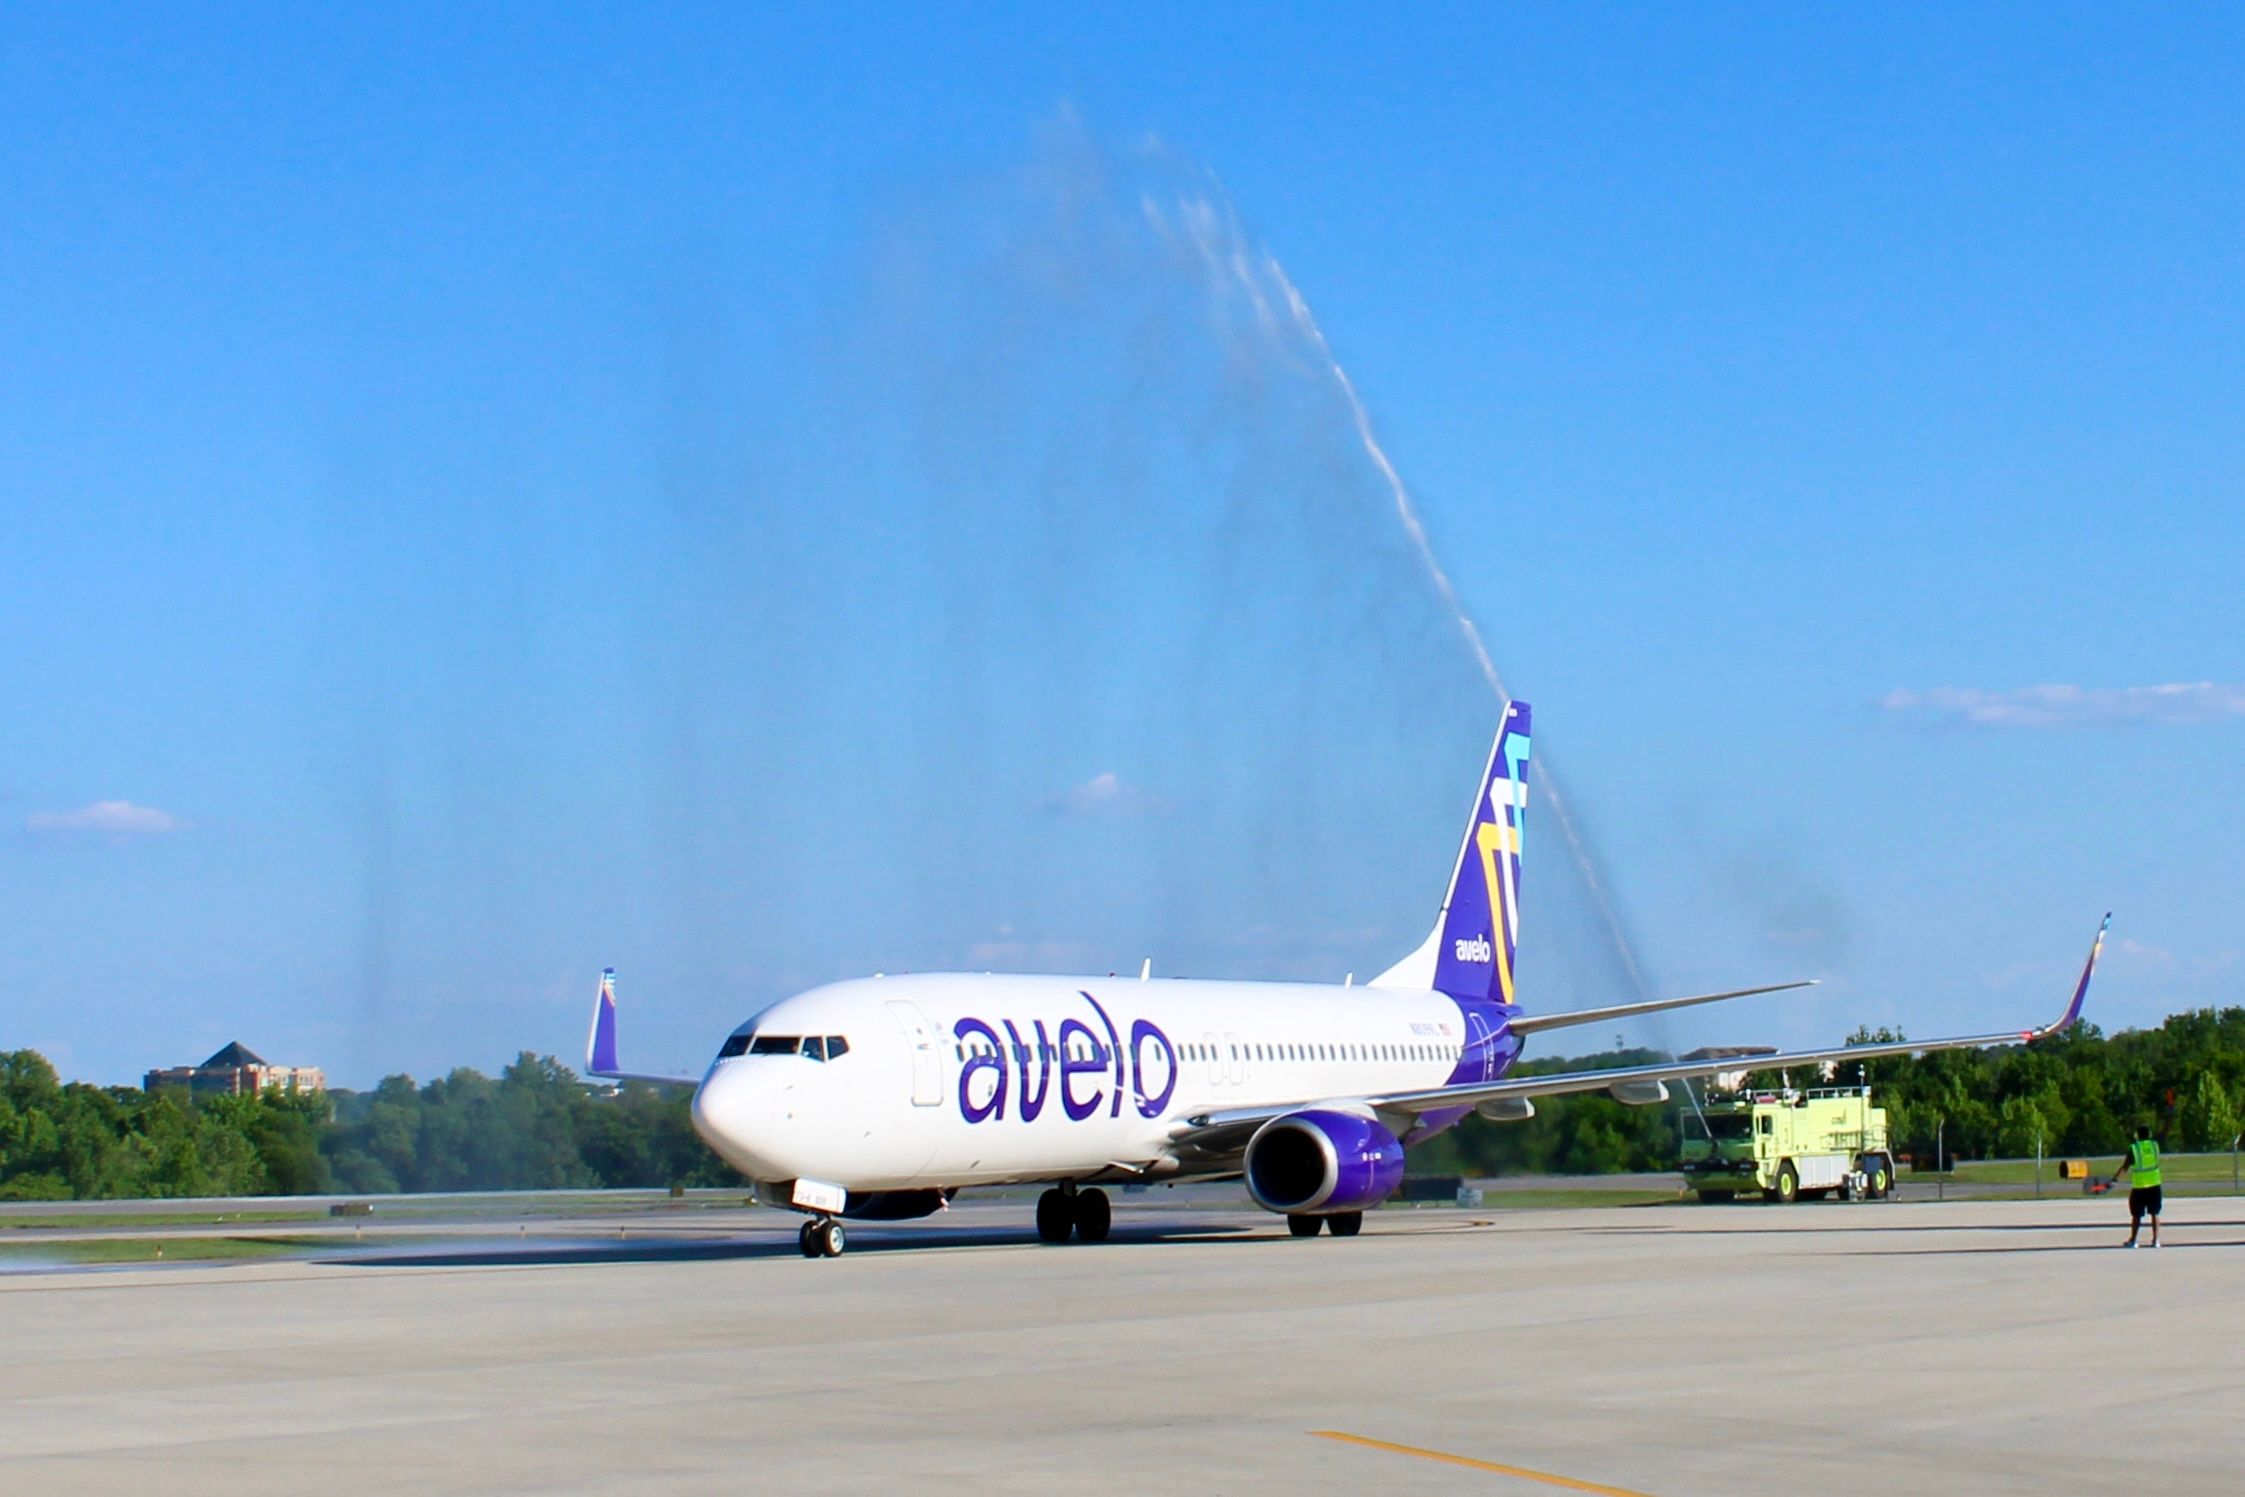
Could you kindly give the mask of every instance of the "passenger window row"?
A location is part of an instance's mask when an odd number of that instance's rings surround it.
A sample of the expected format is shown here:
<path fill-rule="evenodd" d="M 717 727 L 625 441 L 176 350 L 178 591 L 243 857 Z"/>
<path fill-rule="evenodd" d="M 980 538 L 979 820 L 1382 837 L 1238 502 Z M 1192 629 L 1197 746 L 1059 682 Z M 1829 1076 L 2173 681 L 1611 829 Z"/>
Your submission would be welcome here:
<path fill-rule="evenodd" d="M 1402 1060 L 1415 1059 L 1456 1060 L 1461 1052 L 1455 1045 L 1399 1044 L 1234 1044 L 1224 1047 L 1190 1042 L 1179 1047 L 1183 1061 L 1218 1063 L 1228 1048 L 1232 1060 L 1246 1059 L 1264 1062 Z M 850 1050 L 844 1036 L 809 1037 L 748 1033 L 729 1036 L 716 1057 L 721 1060 L 744 1055 L 798 1055 L 818 1061 L 838 1059 Z M 1104 1061 L 1104 1046 L 1075 1045 L 1064 1054 L 1060 1046 L 1049 1043 L 1037 1046 L 1022 1043 L 1006 1046 L 1017 1063 L 1027 1064 L 1033 1052 L 1040 1061 L 1068 1059 Z M 984 1041 L 954 1044 L 957 1059 L 998 1053 Z"/>
<path fill-rule="evenodd" d="M 1026 1065 L 1033 1059 L 1042 1062 L 1057 1062 L 1069 1059 L 1105 1063 L 1108 1058 L 1106 1047 L 1096 1044 L 1077 1044 L 1065 1048 L 1050 1042 L 1034 1045 L 1023 1041 L 994 1047 L 987 1041 L 975 1039 L 954 1043 L 955 1058 L 962 1062 L 971 1057 L 990 1057 L 1009 1052 L 1016 1064 Z"/>
<path fill-rule="evenodd" d="M 1263 1061 L 1346 1061 L 1423 1059 L 1456 1060 L 1462 1052 L 1456 1045 L 1271 1044 L 1233 1044 L 1226 1046 L 1190 1043 L 1180 1047 L 1184 1060 L 1212 1063 L 1224 1059 L 1228 1049 L 1230 1058 Z"/>
<path fill-rule="evenodd" d="M 1414 1045 L 1251 1044 L 1229 1046 L 1232 1060 L 1243 1058 L 1265 1062 L 1276 1061 L 1456 1060 L 1462 1052 L 1455 1045 Z M 1107 1057 L 1103 1046 L 1074 1045 L 1064 1054 L 1060 1046 L 1049 1044 L 1033 1046 L 1025 1042 L 995 1047 L 978 1039 L 954 1043 L 955 1058 L 962 1063 L 970 1057 L 992 1057 L 1008 1051 L 1016 1064 L 1067 1059 L 1104 1061 Z M 1212 1063 L 1221 1060 L 1223 1047 L 1189 1042 L 1179 1047 L 1181 1060 Z"/>

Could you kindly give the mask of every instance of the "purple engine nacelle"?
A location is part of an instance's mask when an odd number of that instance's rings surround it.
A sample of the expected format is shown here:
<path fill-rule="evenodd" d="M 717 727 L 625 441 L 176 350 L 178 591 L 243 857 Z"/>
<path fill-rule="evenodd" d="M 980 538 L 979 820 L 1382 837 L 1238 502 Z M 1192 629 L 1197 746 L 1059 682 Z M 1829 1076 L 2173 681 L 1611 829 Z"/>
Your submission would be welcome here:
<path fill-rule="evenodd" d="M 1283 1115 L 1264 1124 L 1249 1142 L 1243 1165 L 1250 1196 L 1266 1210 L 1293 1215 L 1360 1211 L 1386 1200 L 1402 1181 L 1406 1152 L 1397 1137 L 1374 1118 L 1342 1111 L 1311 1109 Z"/>

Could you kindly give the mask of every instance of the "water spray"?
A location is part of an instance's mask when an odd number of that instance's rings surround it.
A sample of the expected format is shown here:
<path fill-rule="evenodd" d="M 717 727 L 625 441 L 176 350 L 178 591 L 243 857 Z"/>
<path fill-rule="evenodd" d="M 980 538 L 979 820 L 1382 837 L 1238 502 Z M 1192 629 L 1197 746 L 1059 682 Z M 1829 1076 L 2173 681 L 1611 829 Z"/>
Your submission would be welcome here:
<path fill-rule="evenodd" d="M 1213 196 L 1186 200 L 1177 212 L 1175 228 L 1183 233 L 1210 278 L 1230 285 L 1245 296 L 1263 330 L 1276 331 L 1282 321 L 1273 303 L 1284 305 L 1283 319 L 1340 397 L 1362 449 L 1384 482 L 1396 516 L 1423 575 L 1464 642 L 1481 676 L 1500 703 L 1511 698 L 1483 637 L 1439 559 L 1409 490 L 1379 439 L 1366 406 L 1302 294 L 1277 259 L 1266 250 L 1250 257 L 1235 213 L 1212 182 Z M 1584 841 L 1541 758 L 1531 761 L 1530 772 L 1589 893 L 1636 998 L 1651 997 L 1643 971 Z M 1164 234 L 1172 233 L 1171 221 L 1150 198 L 1142 203 L 1149 220 Z"/>
<path fill-rule="evenodd" d="M 1345 403 L 1362 446 L 1387 485 L 1397 516 L 1427 579 L 1463 637 L 1482 676 L 1500 703 L 1511 698 L 1482 636 L 1433 549 L 1428 534 L 1405 485 L 1373 429 L 1367 409 L 1301 295 L 1274 258 L 1265 255 L 1265 268 L 1283 293 L 1298 331 L 1315 351 Z M 1530 772 L 1579 870 L 1638 999 L 1652 996 L 1616 911 L 1601 882 L 1587 848 L 1541 760 L 1531 760 Z"/>
<path fill-rule="evenodd" d="M 1511 697 L 1478 628 L 1441 563 L 1402 478 L 1377 437 L 1366 408 L 1346 370 L 1337 359 L 1306 302 L 1274 257 L 1264 254 L 1264 268 L 1284 296 L 1296 329 L 1316 354 L 1342 398 L 1364 450 L 1386 484 L 1398 518 L 1426 578 L 1463 637 L 1484 680 L 1500 703 Z M 1578 869 L 1637 999 L 1649 1001 L 1653 995 L 1584 841 L 1574 823 L 1543 759 L 1530 761 L 1530 774 Z M 1713 1136 L 1689 1078 L 1682 1081 L 1688 1103 L 1709 1138 Z"/>
<path fill-rule="evenodd" d="M 1465 643 L 1481 676 L 1500 704 L 1511 697 L 1481 633 L 1437 554 L 1404 480 L 1379 439 L 1367 407 L 1299 289 L 1273 254 L 1265 251 L 1250 259 L 1235 213 L 1220 199 L 1202 198 L 1184 203 L 1178 218 L 1209 275 L 1230 282 L 1245 295 L 1260 325 L 1269 330 L 1278 322 L 1265 283 L 1284 305 L 1286 321 L 1340 397 L 1362 449 L 1385 483 L 1396 516 L 1425 579 Z M 1530 761 L 1530 775 L 1579 873 L 1637 1000 L 1654 996 L 1598 869 L 1542 757 Z M 1687 1099 L 1704 1132 L 1709 1128 L 1692 1084 L 1683 1082 Z M 1143 203 L 1149 219 L 1161 230 L 1170 227 L 1151 199 Z"/>

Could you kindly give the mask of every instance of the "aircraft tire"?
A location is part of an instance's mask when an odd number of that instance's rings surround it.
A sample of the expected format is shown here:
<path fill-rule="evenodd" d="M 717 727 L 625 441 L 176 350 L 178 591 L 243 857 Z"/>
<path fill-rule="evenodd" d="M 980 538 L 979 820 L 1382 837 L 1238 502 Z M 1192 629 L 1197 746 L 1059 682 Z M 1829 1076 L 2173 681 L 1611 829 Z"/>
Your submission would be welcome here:
<path fill-rule="evenodd" d="M 1334 1237 L 1352 1237 L 1358 1235 L 1363 1225 L 1363 1212 L 1358 1211 L 1331 1214 L 1325 1218 L 1328 1228 Z"/>
<path fill-rule="evenodd" d="M 1040 1241 L 1047 1244 L 1062 1244 L 1070 1240 L 1075 1227 L 1074 1213 L 1066 1196 L 1059 1189 L 1047 1189 L 1038 1199 L 1036 1210 L 1036 1225 Z"/>
<path fill-rule="evenodd" d="M 841 1256 L 847 1246 L 847 1233 L 840 1220 L 829 1219 L 820 1224 L 817 1239 L 819 1250 L 824 1257 L 833 1258 Z"/>
<path fill-rule="evenodd" d="M 814 1232 L 818 1224 L 815 1219 L 807 1219 L 800 1225 L 798 1237 L 799 1250 L 804 1257 L 813 1258 L 820 1255 L 820 1249 L 814 1242 Z"/>
<path fill-rule="evenodd" d="M 1289 1214 L 1286 1219 L 1290 1233 L 1295 1238 L 1305 1238 L 1317 1236 L 1323 1223 L 1318 1216 L 1304 1214 Z"/>
<path fill-rule="evenodd" d="M 1077 1239 L 1086 1243 L 1104 1242 L 1109 1236 L 1112 1220 L 1111 1204 L 1105 1191 L 1095 1188 L 1079 1191 L 1074 1202 L 1074 1225 Z"/>

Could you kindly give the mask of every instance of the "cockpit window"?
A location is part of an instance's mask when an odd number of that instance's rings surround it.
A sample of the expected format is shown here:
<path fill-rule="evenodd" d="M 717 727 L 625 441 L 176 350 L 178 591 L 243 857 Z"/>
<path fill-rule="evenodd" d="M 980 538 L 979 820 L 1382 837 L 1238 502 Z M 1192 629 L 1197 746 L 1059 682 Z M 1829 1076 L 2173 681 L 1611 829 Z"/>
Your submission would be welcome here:
<path fill-rule="evenodd" d="M 720 1052 L 720 1059 L 741 1055 L 800 1055 L 816 1061 L 835 1060 L 849 1052 L 849 1042 L 842 1036 L 810 1036 L 757 1034 L 752 1036 L 736 1035 L 729 1038 Z"/>

